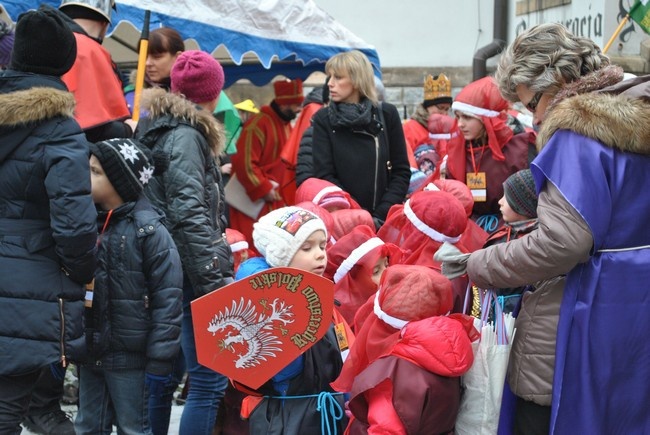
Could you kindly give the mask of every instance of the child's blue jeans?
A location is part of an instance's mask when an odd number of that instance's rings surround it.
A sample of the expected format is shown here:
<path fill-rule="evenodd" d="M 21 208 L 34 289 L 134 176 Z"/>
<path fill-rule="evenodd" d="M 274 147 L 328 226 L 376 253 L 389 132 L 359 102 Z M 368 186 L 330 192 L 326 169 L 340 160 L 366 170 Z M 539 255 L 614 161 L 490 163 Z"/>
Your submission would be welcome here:
<path fill-rule="evenodd" d="M 80 367 L 79 382 L 79 402 L 78 411 L 75 422 L 75 430 L 78 435 L 95 435 L 112 434 L 112 423 L 118 427 L 118 433 L 126 435 L 148 435 L 152 433 L 149 424 L 147 401 L 149 397 L 145 387 L 145 369 L 133 369 L 105 370 L 99 367 L 85 365 Z"/>
<path fill-rule="evenodd" d="M 197 360 L 196 347 L 191 314 L 190 303 L 195 297 L 193 288 L 186 277 L 183 288 L 182 350 L 185 357 L 186 366 L 189 378 L 189 389 L 180 424 L 179 435 L 211 435 L 213 431 L 217 414 L 217 410 L 224 396 L 228 381 L 227 377 L 199 364 Z"/>

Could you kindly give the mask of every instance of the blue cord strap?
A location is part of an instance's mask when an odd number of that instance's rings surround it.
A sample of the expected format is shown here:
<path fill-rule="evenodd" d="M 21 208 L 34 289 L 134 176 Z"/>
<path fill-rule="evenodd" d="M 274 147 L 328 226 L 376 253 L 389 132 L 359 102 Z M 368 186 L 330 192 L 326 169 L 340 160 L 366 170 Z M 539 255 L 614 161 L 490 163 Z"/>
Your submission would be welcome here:
<path fill-rule="evenodd" d="M 323 434 L 336 435 L 337 431 L 337 421 L 341 420 L 343 416 L 343 410 L 341 406 L 331 393 L 327 392 L 322 392 L 318 394 L 317 409 L 321 414 L 321 433 Z M 334 393 L 338 395 L 343 393 Z"/>
<path fill-rule="evenodd" d="M 499 219 L 496 214 L 487 214 L 485 215 L 480 215 L 476 221 L 476 224 L 483 228 L 486 232 L 490 233 L 496 230 L 498 225 Z"/>
<path fill-rule="evenodd" d="M 321 415 L 321 434 L 333 435 L 337 435 L 337 422 L 343 418 L 344 410 L 334 396 L 342 395 L 345 393 L 339 393 L 321 392 L 317 394 L 289 396 L 264 396 L 264 398 L 271 399 L 296 399 L 317 398 L 317 404 L 316 409 Z"/>

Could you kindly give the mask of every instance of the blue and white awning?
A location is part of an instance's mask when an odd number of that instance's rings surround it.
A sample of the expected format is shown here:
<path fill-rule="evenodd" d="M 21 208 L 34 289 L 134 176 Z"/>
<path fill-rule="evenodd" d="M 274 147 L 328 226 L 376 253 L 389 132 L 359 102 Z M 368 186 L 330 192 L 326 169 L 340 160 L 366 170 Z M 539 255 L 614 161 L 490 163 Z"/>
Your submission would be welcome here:
<path fill-rule="evenodd" d="M 122 22 L 127 22 L 141 30 L 146 9 L 151 11 L 150 29 L 163 26 L 177 29 L 184 39 L 194 39 L 201 49 L 214 54 L 225 50 L 232 62 L 223 62 L 226 73 L 226 87 L 239 79 L 247 78 L 257 85 L 266 84 L 277 75 L 305 78 L 315 71 L 322 71 L 327 60 L 334 54 L 352 49 L 358 49 L 366 54 L 375 68 L 376 75 L 380 76 L 380 63 L 376 50 L 355 35 L 315 4 L 313 0 L 176 0 L 172 1 L 148 0 L 119 0 L 117 4 L 117 11 L 113 12 L 111 32 Z M 60 0 L 0 0 L 0 3 L 14 20 L 24 11 L 36 8 L 43 2 L 58 8 Z M 129 45 L 137 47 L 137 41 L 129 41 Z M 251 57 L 257 61 L 250 62 Z"/>

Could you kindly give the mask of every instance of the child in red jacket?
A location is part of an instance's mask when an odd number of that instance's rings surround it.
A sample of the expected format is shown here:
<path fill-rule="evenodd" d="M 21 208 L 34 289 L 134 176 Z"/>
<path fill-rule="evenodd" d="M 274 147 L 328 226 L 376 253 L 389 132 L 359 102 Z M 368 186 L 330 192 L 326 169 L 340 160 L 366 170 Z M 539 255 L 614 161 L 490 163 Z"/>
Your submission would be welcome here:
<path fill-rule="evenodd" d="M 350 434 L 445 434 L 453 432 L 460 401 L 460 376 L 469 369 L 473 361 L 471 341 L 478 336 L 470 317 L 460 314 L 447 315 L 452 307 L 451 282 L 434 270 L 423 266 L 395 265 L 386 269 L 375 297 L 367 302 L 356 314 L 367 318 L 357 336 L 339 377 L 332 385 L 336 391 L 350 391 L 349 408 L 353 415 L 346 432 Z"/>

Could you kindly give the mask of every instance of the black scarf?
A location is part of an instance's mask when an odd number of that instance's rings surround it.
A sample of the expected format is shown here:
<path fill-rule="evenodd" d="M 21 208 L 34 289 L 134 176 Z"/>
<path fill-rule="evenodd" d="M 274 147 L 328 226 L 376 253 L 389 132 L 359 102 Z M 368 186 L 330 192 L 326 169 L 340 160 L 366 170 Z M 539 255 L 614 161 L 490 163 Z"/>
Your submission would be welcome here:
<path fill-rule="evenodd" d="M 328 108 L 328 115 L 330 122 L 333 127 L 339 127 L 343 126 L 353 128 L 365 128 L 371 123 L 373 115 L 372 111 L 373 105 L 369 99 L 365 98 L 358 103 L 339 103 L 331 102 Z"/>

